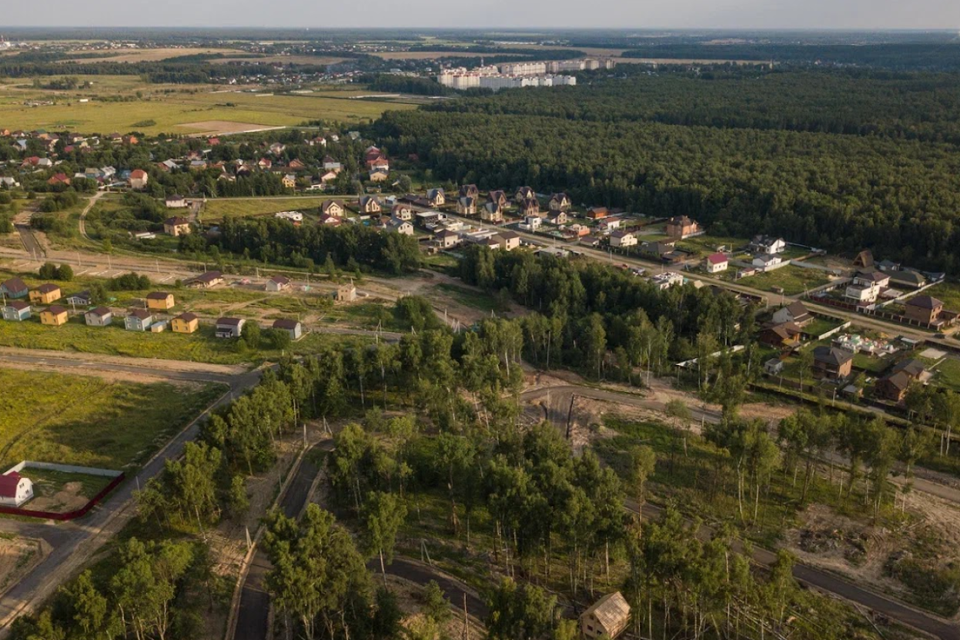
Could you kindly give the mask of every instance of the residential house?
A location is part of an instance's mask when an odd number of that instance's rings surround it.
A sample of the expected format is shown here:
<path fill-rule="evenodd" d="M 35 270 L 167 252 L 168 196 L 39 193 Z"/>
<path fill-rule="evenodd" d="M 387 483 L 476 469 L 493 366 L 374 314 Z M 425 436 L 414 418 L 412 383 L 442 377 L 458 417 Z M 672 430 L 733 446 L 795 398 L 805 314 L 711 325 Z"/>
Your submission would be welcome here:
<path fill-rule="evenodd" d="M 494 202 L 487 202 L 481 211 L 481 220 L 486 222 L 495 223 L 499 223 L 503 221 L 503 209 Z"/>
<path fill-rule="evenodd" d="M 520 228 L 528 231 L 535 232 L 539 230 L 543 222 L 543 218 L 537 214 L 532 216 L 527 216 L 524 218 L 524 222 L 519 225 Z"/>
<path fill-rule="evenodd" d="M 519 208 L 521 215 L 526 216 L 535 215 L 539 215 L 540 211 L 540 202 L 535 198 L 531 198 L 526 200 L 525 200 L 519 204 Z"/>
<path fill-rule="evenodd" d="M 241 336 L 245 320 L 240 318 L 235 318 L 225 317 L 217 319 L 215 327 L 215 334 L 217 338 L 237 338 Z"/>
<path fill-rule="evenodd" d="M 476 215 L 477 211 L 477 198 L 474 196 L 462 196 L 458 198 L 457 209 L 457 213 L 461 215 Z"/>
<path fill-rule="evenodd" d="M 166 172 L 170 172 L 179 168 L 178 163 L 172 159 L 168 159 L 161 162 L 157 163 L 157 167 L 162 171 Z"/>
<path fill-rule="evenodd" d="M 289 221 L 295 226 L 299 226 L 302 224 L 304 216 L 302 212 L 296 211 L 282 211 L 274 214 L 275 218 Z"/>
<path fill-rule="evenodd" d="M 296 186 L 296 175 L 288 173 L 284 175 L 281 179 L 282 184 L 285 189 L 289 189 L 293 190 Z"/>
<path fill-rule="evenodd" d="M 612 640 L 625 631 L 629 623 L 631 608 L 621 593 L 617 591 L 606 595 L 584 611 L 580 618 L 581 634 L 588 640 L 595 640 L 603 638 Z"/>
<path fill-rule="evenodd" d="M 33 483 L 30 479 L 23 476 L 17 471 L 11 471 L 3 475 L 0 475 L 0 506 L 19 508 L 34 497 Z"/>
<path fill-rule="evenodd" d="M 87 311 L 84 315 L 85 324 L 88 326 L 97 327 L 104 327 L 109 326 L 112 322 L 113 313 L 109 308 L 101 306 L 91 310 Z"/>
<path fill-rule="evenodd" d="M 175 299 L 173 294 L 165 292 L 150 292 L 146 297 L 147 308 L 151 310 L 160 311 L 165 311 L 175 307 Z"/>
<path fill-rule="evenodd" d="M 609 215 L 609 210 L 605 207 L 590 207 L 586 213 L 586 217 L 593 220 L 599 220 L 605 218 Z"/>
<path fill-rule="evenodd" d="M 937 324 L 940 316 L 944 309 L 944 303 L 941 301 L 928 295 L 921 295 L 908 300 L 905 304 L 904 308 L 905 310 L 904 315 L 910 320 L 929 325 L 933 325 Z"/>
<path fill-rule="evenodd" d="M 727 256 L 721 253 L 715 253 L 708 256 L 705 260 L 705 268 L 707 272 L 713 274 L 725 271 L 729 267 L 729 262 Z"/>
<path fill-rule="evenodd" d="M 36 304 L 48 305 L 60 299 L 62 294 L 59 286 L 53 284 L 45 283 L 30 291 L 29 298 L 31 303 Z"/>
<path fill-rule="evenodd" d="M 327 215 L 339 218 L 344 216 L 344 206 L 337 200 L 327 200 L 321 206 L 321 213 Z"/>
<path fill-rule="evenodd" d="M 461 185 L 459 189 L 459 198 L 468 197 L 476 199 L 479 197 L 479 191 L 478 187 L 474 184 L 467 185 Z"/>
<path fill-rule="evenodd" d="M 564 193 L 557 193 L 552 195 L 548 203 L 548 210 L 556 212 L 564 212 L 570 209 L 572 205 L 572 203 L 568 195 Z"/>
<path fill-rule="evenodd" d="M 359 200 L 359 205 L 360 213 L 365 214 L 378 214 L 382 211 L 381 206 L 377 198 L 373 196 L 362 196 Z"/>
<path fill-rule="evenodd" d="M 352 302 L 356 300 L 357 296 L 357 290 L 353 283 L 343 284 L 338 286 L 335 298 L 337 302 Z"/>
<path fill-rule="evenodd" d="M 772 322 L 779 324 L 791 322 L 802 328 L 803 327 L 813 321 L 814 317 L 801 301 L 796 301 L 779 309 L 772 315 Z"/>
<path fill-rule="evenodd" d="M 657 274 L 650 278 L 650 281 L 657 289 L 662 291 L 674 286 L 680 286 L 684 284 L 685 280 L 683 276 L 680 273 L 669 271 Z"/>
<path fill-rule="evenodd" d="M 30 290 L 25 282 L 19 278 L 11 278 L 8 280 L 4 280 L 2 284 L 0 284 L 0 292 L 7 297 L 16 300 L 21 298 L 25 298 L 30 294 Z"/>
<path fill-rule="evenodd" d="M 920 361 L 909 359 L 898 363 L 884 376 L 875 383 L 875 392 L 878 397 L 898 404 L 903 401 L 910 386 L 916 382 L 920 382 L 925 372 L 925 367 Z"/>
<path fill-rule="evenodd" d="M 918 289 L 922 287 L 926 284 L 926 278 L 919 272 L 912 270 L 897 270 L 887 269 L 886 271 L 890 276 L 891 286 Z"/>
<path fill-rule="evenodd" d="M 341 163 L 337 161 L 333 158 L 327 154 L 323 161 L 323 167 L 324 171 L 328 171 L 337 173 L 341 171 L 342 169 Z"/>
<path fill-rule="evenodd" d="M 449 249 L 458 245 L 460 241 L 458 234 L 452 231 L 446 229 L 442 229 L 434 234 L 433 241 L 436 246 L 441 249 Z"/>
<path fill-rule="evenodd" d="M 67 323 L 69 317 L 67 309 L 59 305 L 53 305 L 40 312 L 41 323 L 44 325 L 55 326 L 60 326 Z"/>
<path fill-rule="evenodd" d="M 523 186 L 518 189 L 515 195 L 515 202 L 519 204 L 531 199 L 536 199 L 536 195 L 535 191 L 531 188 L 527 186 Z"/>
<path fill-rule="evenodd" d="M 762 329 L 758 337 L 759 342 L 778 349 L 791 349 L 799 345 L 800 341 L 801 331 L 800 327 L 791 322 L 783 322 L 785 323 L 773 324 Z"/>
<path fill-rule="evenodd" d="M 442 207 L 446 202 L 444 190 L 440 188 L 429 189 L 427 193 L 427 199 L 432 207 Z"/>
<path fill-rule="evenodd" d="M 521 246 L 521 239 L 519 235 L 511 231 L 502 231 L 498 234 L 502 240 L 501 246 L 505 251 L 510 251 Z"/>
<path fill-rule="evenodd" d="M 71 184 L 71 180 L 66 174 L 62 173 L 57 173 L 47 180 L 47 184 L 54 187 L 59 186 L 68 186 Z"/>
<path fill-rule="evenodd" d="M 197 331 L 199 327 L 199 319 L 195 314 L 187 312 L 175 317 L 171 323 L 172 330 L 174 333 L 191 334 Z"/>
<path fill-rule="evenodd" d="M 784 362 L 779 358 L 773 358 L 766 361 L 763 366 L 764 373 L 773 376 L 782 374 L 784 367 Z"/>
<path fill-rule="evenodd" d="M 757 235 L 753 239 L 749 245 L 749 250 L 756 254 L 775 254 L 782 253 L 786 248 L 786 242 L 781 238 L 776 238 L 771 236 Z"/>
<path fill-rule="evenodd" d="M 271 327 L 275 330 L 288 332 L 292 340 L 299 340 L 302 336 L 302 326 L 299 321 L 291 319 L 276 319 Z"/>
<path fill-rule="evenodd" d="M 368 175 L 370 181 L 375 183 L 386 182 L 389 178 L 389 173 L 387 170 L 380 168 L 376 169 L 372 169 Z"/>
<path fill-rule="evenodd" d="M 13 321 L 23 321 L 29 318 L 31 314 L 31 306 L 27 303 L 21 300 L 11 300 L 6 303 L 2 310 L 2 316 L 4 320 Z"/>
<path fill-rule="evenodd" d="M 130 311 L 124 319 L 124 325 L 126 330 L 131 331 L 147 331 L 154 322 L 154 316 L 151 311 L 144 309 L 135 309 Z"/>
<path fill-rule="evenodd" d="M 870 304 L 875 302 L 881 294 L 882 290 L 888 287 L 890 282 L 890 276 L 882 271 L 872 270 L 867 271 L 860 271 L 853 279 L 850 285 L 845 288 L 845 298 L 855 303 L 862 304 Z"/>
<path fill-rule="evenodd" d="M 85 290 L 70 295 L 65 298 L 65 303 L 76 306 L 89 306 L 92 302 L 92 297 L 89 291 Z"/>
<path fill-rule="evenodd" d="M 644 242 L 640 247 L 640 253 L 645 257 L 660 260 L 662 260 L 674 250 L 674 242 L 658 241 L 656 242 Z M 623 231 L 617 231 L 615 234 L 626 233 Z M 611 242 L 614 234 L 611 234 Z"/>
<path fill-rule="evenodd" d="M 849 351 L 835 347 L 818 346 L 813 351 L 814 360 L 813 365 L 813 374 L 816 379 L 839 380 L 851 375 L 854 354 Z"/>
<path fill-rule="evenodd" d="M 266 281 L 265 288 L 266 291 L 275 292 L 279 292 L 287 290 L 290 288 L 290 280 L 283 276 L 273 276 Z"/>
<path fill-rule="evenodd" d="M 666 232 L 669 237 L 673 239 L 682 239 L 702 234 L 703 230 L 698 223 L 687 216 L 675 216 L 668 221 L 666 227 Z"/>
<path fill-rule="evenodd" d="M 176 216 L 165 219 L 163 224 L 164 232 L 169 235 L 177 237 L 191 233 L 190 221 L 187 218 Z"/>
<path fill-rule="evenodd" d="M 632 231 L 620 230 L 610 234 L 609 238 L 610 246 L 616 248 L 626 248 L 636 246 L 638 243 L 637 237 Z"/>
<path fill-rule="evenodd" d="M 508 207 L 509 199 L 504 191 L 500 190 L 489 191 L 488 198 L 488 202 L 496 203 L 501 209 Z"/>
<path fill-rule="evenodd" d="M 136 169 L 131 172 L 128 181 L 131 188 L 137 190 L 144 189 L 148 183 L 149 178 L 147 173 L 141 169 Z"/>
<path fill-rule="evenodd" d="M 224 279 L 222 273 L 219 271 L 208 271 L 184 282 L 188 287 L 204 289 L 209 289 L 224 283 Z"/>
<path fill-rule="evenodd" d="M 166 197 L 165 204 L 167 208 L 186 208 L 188 205 L 187 201 L 184 196 L 177 194 Z"/>
<path fill-rule="evenodd" d="M 391 210 L 391 217 L 398 220 L 407 221 L 411 221 L 413 218 L 413 209 L 407 205 L 401 204 L 395 204 Z"/>
<path fill-rule="evenodd" d="M 547 221 L 552 225 L 559 226 L 567 224 L 569 220 L 568 214 L 564 211 L 560 210 L 550 210 L 553 212 L 547 217 Z"/>
<path fill-rule="evenodd" d="M 343 220 L 342 218 L 327 214 L 321 214 L 318 220 L 318 224 L 323 225 L 339 226 Z"/>
<path fill-rule="evenodd" d="M 615 217 L 609 217 L 599 220 L 596 225 L 596 228 L 602 232 L 610 232 L 621 228 L 623 222 L 621 218 Z"/>
<path fill-rule="evenodd" d="M 395 232 L 401 235 L 413 236 L 415 232 L 412 222 L 391 218 L 386 225 L 386 231 Z"/>
<path fill-rule="evenodd" d="M 258 168 L 264 171 L 270 170 L 272 168 L 273 164 L 272 160 L 264 157 L 259 160 L 257 164 Z"/>
<path fill-rule="evenodd" d="M 866 269 L 874 267 L 874 258 L 871 251 L 869 249 L 865 249 L 858 254 L 855 259 L 853 265 L 857 267 Z"/>
<path fill-rule="evenodd" d="M 768 253 L 763 253 L 754 257 L 752 264 L 757 270 L 764 272 L 773 270 L 783 265 L 783 261 L 780 255 Z"/>

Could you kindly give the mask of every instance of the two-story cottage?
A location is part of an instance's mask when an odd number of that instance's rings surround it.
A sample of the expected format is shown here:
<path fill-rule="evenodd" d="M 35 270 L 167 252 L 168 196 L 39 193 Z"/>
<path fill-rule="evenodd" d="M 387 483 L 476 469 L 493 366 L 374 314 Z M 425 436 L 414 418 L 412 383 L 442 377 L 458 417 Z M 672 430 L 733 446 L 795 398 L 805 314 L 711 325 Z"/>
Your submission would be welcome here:
<path fill-rule="evenodd" d="M 188 234 L 191 232 L 190 221 L 186 218 L 178 216 L 174 216 L 164 220 L 163 226 L 165 234 L 177 237 Z"/>
<path fill-rule="evenodd" d="M 9 298 L 16 299 L 26 298 L 29 294 L 29 289 L 22 279 L 15 277 L 7 280 L 0 284 L 0 293 Z"/>
<path fill-rule="evenodd" d="M 176 316 L 171 322 L 171 328 L 174 333 L 185 334 L 191 334 L 197 331 L 199 327 L 199 318 L 195 314 L 187 312 Z"/>
<path fill-rule="evenodd" d="M 40 312 L 41 323 L 44 325 L 53 326 L 61 326 L 67 323 L 69 318 L 68 311 L 66 308 L 59 305 L 53 305 Z"/>
<path fill-rule="evenodd" d="M 88 326 L 97 327 L 107 327 L 112 323 L 113 313 L 109 308 L 101 306 L 88 311 L 84 315 L 85 324 Z"/>
<path fill-rule="evenodd" d="M 11 300 L 6 303 L 2 310 L 2 316 L 4 320 L 11 321 L 24 321 L 30 318 L 31 314 L 31 306 L 27 303 L 21 300 Z"/>
<path fill-rule="evenodd" d="M 124 319 L 124 325 L 126 330 L 131 331 L 147 331 L 154 322 L 154 316 L 151 311 L 144 309 L 135 309 L 130 311 Z"/>
<path fill-rule="evenodd" d="M 45 305 L 53 303 L 61 298 L 61 290 L 59 286 L 49 283 L 45 283 L 30 291 L 29 296 L 30 302 L 34 304 L 41 304 Z"/>
<path fill-rule="evenodd" d="M 150 292 L 146 297 L 147 308 L 150 310 L 159 311 L 167 311 L 175 306 L 175 299 L 172 293 L 164 292 Z"/>
<path fill-rule="evenodd" d="M 344 216 L 344 209 L 342 203 L 337 200 L 327 200 L 321 206 L 321 214 L 327 215 L 339 218 Z"/>

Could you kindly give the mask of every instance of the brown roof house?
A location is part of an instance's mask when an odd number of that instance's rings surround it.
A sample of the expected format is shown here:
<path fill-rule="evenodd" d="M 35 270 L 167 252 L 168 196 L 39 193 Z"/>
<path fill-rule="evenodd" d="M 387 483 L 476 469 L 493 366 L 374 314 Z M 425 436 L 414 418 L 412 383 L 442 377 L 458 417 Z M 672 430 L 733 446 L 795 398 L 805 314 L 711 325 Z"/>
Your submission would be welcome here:
<path fill-rule="evenodd" d="M 910 320 L 930 325 L 936 324 L 943 309 L 945 304 L 941 301 L 928 295 L 921 295 L 908 300 L 905 304 L 905 316 Z"/>
<path fill-rule="evenodd" d="M 272 329 L 287 332 L 292 340 L 299 340 L 302 336 L 302 326 L 299 321 L 292 319 L 276 319 L 272 325 Z"/>
<path fill-rule="evenodd" d="M 815 319 L 802 302 L 796 301 L 784 307 L 775 312 L 772 317 L 773 322 L 779 324 L 787 322 L 791 322 L 800 327 L 807 325 Z"/>
<path fill-rule="evenodd" d="M 916 360 L 909 359 L 900 362 L 893 366 L 889 373 L 877 381 L 875 388 L 876 395 L 881 398 L 896 403 L 902 402 L 911 384 L 920 381 L 925 371 L 924 365 Z"/>
<path fill-rule="evenodd" d="M 29 296 L 30 302 L 36 304 L 50 304 L 61 298 L 61 290 L 59 286 L 47 283 L 39 286 L 35 289 L 30 291 Z"/>
<path fill-rule="evenodd" d="M 813 370 L 814 377 L 819 379 L 836 380 L 844 378 L 851 374 L 854 354 L 846 350 L 834 347 L 820 346 L 813 350 L 814 359 Z"/>
<path fill-rule="evenodd" d="M 783 323 L 770 325 L 761 331 L 758 338 L 761 343 L 780 349 L 787 349 L 795 347 L 800 343 L 801 328 L 793 322 L 785 322 Z"/>
<path fill-rule="evenodd" d="M 186 217 L 175 216 L 166 219 L 163 224 L 165 234 L 177 237 L 191 233 L 190 222 Z"/>
<path fill-rule="evenodd" d="M 672 218 L 667 222 L 666 229 L 667 234 L 670 238 L 681 239 L 697 235 L 702 234 L 703 230 L 697 222 L 686 216 L 677 216 Z"/>
<path fill-rule="evenodd" d="M 580 617 L 581 632 L 586 639 L 591 640 L 602 637 L 611 639 L 615 638 L 623 632 L 629 623 L 630 615 L 630 606 L 619 591 L 605 595 L 585 611 Z"/>

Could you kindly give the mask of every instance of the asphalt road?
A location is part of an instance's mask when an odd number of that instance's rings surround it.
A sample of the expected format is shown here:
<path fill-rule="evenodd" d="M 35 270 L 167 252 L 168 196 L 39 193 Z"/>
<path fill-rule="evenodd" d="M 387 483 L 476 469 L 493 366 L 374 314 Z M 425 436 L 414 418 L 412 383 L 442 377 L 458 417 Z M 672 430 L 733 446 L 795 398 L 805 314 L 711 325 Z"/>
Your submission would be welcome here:
<path fill-rule="evenodd" d="M 960 640 L 960 627 L 953 623 L 933 614 L 921 611 L 883 595 L 861 587 L 828 571 L 798 563 L 793 570 L 794 577 L 801 583 L 867 608 L 911 627 L 945 640 Z M 544 400 L 545 418 L 560 428 L 566 427 L 571 396 L 575 395 L 593 399 L 659 410 L 663 410 L 663 405 L 638 395 L 571 385 L 560 385 L 526 392 L 520 396 L 525 401 Z M 923 491 L 929 485 L 940 495 L 946 495 L 954 501 L 960 503 L 960 490 L 917 479 L 914 488 Z M 772 565 L 777 555 L 770 550 L 754 547 L 753 559 L 758 565 L 766 567 Z M 719 419 L 716 414 L 691 407 L 693 418 L 698 421 L 702 415 L 707 422 L 715 422 Z M 643 506 L 643 518 L 656 518 L 662 513 L 662 509 L 649 503 Z M 629 511 L 637 512 L 636 503 L 628 500 L 625 506 Z M 702 527 L 701 535 L 710 536 L 711 530 L 707 527 Z"/>
<path fill-rule="evenodd" d="M 231 377 L 228 381 L 229 390 L 205 412 L 178 434 L 162 449 L 133 477 L 129 478 L 110 494 L 107 499 L 83 518 L 68 524 L 51 524 L 13 520 L 0 520 L 0 530 L 43 539 L 51 544 L 53 550 L 36 568 L 0 598 L 0 637 L 5 637 L 13 620 L 48 599 L 58 588 L 83 567 L 90 557 L 135 515 L 134 492 L 163 470 L 165 460 L 182 456 L 184 444 L 194 439 L 201 423 L 213 409 L 229 402 L 243 391 L 256 385 L 260 377 L 259 370 Z M 137 366 L 133 370 L 159 378 L 178 379 L 196 374 Z M 131 370 L 129 366 L 84 362 L 82 354 L 77 354 L 79 366 L 87 368 L 100 367 L 113 372 L 127 372 Z M 47 358 L 35 358 L 33 362 L 39 370 L 51 365 Z M 23 356 L 19 362 L 31 362 L 31 356 Z M 56 366 L 64 366 L 61 358 L 57 358 Z M 207 374 L 203 374 L 203 381 L 211 381 Z"/>

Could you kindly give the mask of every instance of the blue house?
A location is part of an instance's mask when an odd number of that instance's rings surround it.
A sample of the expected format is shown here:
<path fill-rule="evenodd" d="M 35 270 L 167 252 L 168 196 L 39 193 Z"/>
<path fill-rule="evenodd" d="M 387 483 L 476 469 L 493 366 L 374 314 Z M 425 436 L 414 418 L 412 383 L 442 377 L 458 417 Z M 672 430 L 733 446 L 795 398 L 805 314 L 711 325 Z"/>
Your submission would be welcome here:
<path fill-rule="evenodd" d="M 124 319 L 125 330 L 133 331 L 147 331 L 153 323 L 154 319 L 152 312 L 142 309 L 134 309 Z"/>
<path fill-rule="evenodd" d="M 14 299 L 26 298 L 29 294 L 29 289 L 25 283 L 19 277 L 15 277 L 0 283 L 0 292 L 9 298 Z"/>
<path fill-rule="evenodd" d="M 31 316 L 31 308 L 29 304 L 25 302 L 17 300 L 11 300 L 3 307 L 2 312 L 3 319 L 11 321 L 23 321 L 27 319 Z"/>

